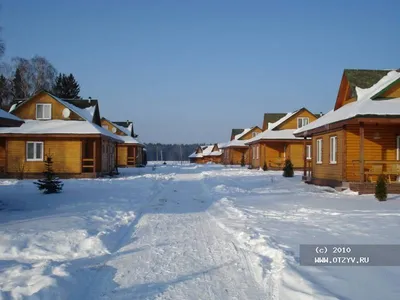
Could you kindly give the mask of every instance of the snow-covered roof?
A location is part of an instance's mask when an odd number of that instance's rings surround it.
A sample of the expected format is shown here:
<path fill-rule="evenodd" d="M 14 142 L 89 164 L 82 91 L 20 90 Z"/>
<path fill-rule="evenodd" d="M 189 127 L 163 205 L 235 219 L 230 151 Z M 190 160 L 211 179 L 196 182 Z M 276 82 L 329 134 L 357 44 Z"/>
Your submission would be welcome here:
<path fill-rule="evenodd" d="M 189 155 L 189 158 L 199 158 L 207 156 L 219 156 L 223 153 L 221 149 L 225 144 L 223 143 L 219 143 L 218 145 L 217 143 L 219 150 L 217 151 L 212 151 L 215 145 L 215 144 L 203 146 L 201 146 L 202 150 L 202 153 L 196 153 L 197 149 L 196 150 L 196 151 Z"/>
<path fill-rule="evenodd" d="M 201 153 L 197 153 L 196 152 L 192 153 L 190 156 L 189 154 L 189 158 L 199 158 L 203 157 L 203 154 Z"/>
<path fill-rule="evenodd" d="M 261 133 L 255 137 L 249 140 L 245 141 L 246 143 L 244 144 L 249 144 L 255 141 L 262 140 L 285 140 L 296 139 L 300 139 L 302 138 L 295 137 L 293 133 L 294 133 L 295 129 L 286 129 L 284 130 L 267 130 Z"/>
<path fill-rule="evenodd" d="M 332 110 L 320 118 L 296 130 L 294 133 L 298 134 L 330 124 L 350 119 L 359 116 L 393 116 L 400 115 L 400 98 L 380 100 L 372 100 L 371 98 L 392 83 L 400 78 L 400 72 L 391 71 L 372 87 L 366 89 L 356 88 L 357 94 L 357 101 L 352 102 L 343 106 L 336 110 Z"/>
<path fill-rule="evenodd" d="M 288 113 L 283 117 L 277 121 L 273 123 L 268 123 L 268 127 L 267 130 L 272 130 L 274 129 L 283 123 L 299 111 L 297 109 L 296 111 Z"/>
<path fill-rule="evenodd" d="M 59 102 L 64 106 L 66 107 L 78 115 L 85 120 L 91 122 L 93 122 L 93 118 L 95 107 L 90 107 L 86 109 L 82 109 L 64 100 L 49 93 L 48 94 Z"/>
<path fill-rule="evenodd" d="M 235 135 L 234 140 L 238 140 L 244 136 L 254 128 L 247 128 L 243 130 L 244 131 L 239 134 Z"/>
<path fill-rule="evenodd" d="M 131 131 L 127 128 L 116 124 L 110 121 L 110 123 L 122 132 L 128 136 L 131 136 Z"/>
<path fill-rule="evenodd" d="M 3 119 L 7 119 L 17 121 L 23 122 L 23 120 L 14 115 L 7 112 L 1 109 L 0 110 L 0 118 Z"/>
<path fill-rule="evenodd" d="M 249 140 L 233 140 L 227 143 L 222 147 L 219 148 L 239 147 L 246 147 L 245 143 Z"/>
<path fill-rule="evenodd" d="M 119 136 L 119 138 L 123 140 L 125 144 L 131 144 L 142 145 L 143 147 L 143 144 L 136 139 L 130 136 Z"/>
<path fill-rule="evenodd" d="M 121 138 L 115 135 L 101 127 L 93 123 L 88 121 L 62 120 L 24 120 L 25 122 L 19 127 L 0 127 L 0 133 L 7 134 L 78 134 L 87 135 L 96 134 L 96 135 L 100 134 L 114 139 L 123 142 Z"/>

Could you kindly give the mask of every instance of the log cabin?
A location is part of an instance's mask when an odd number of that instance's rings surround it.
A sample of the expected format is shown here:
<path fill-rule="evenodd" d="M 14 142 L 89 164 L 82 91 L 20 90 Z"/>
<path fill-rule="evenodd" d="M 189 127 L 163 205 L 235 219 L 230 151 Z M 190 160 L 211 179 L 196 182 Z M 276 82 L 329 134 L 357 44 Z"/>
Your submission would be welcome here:
<path fill-rule="evenodd" d="M 294 131 L 317 119 L 319 116 L 312 113 L 304 107 L 303 108 L 286 114 L 272 114 L 271 119 L 269 114 L 264 114 L 264 119 L 263 128 L 267 129 L 244 143 L 249 146 L 250 165 L 254 168 L 263 168 L 265 165 L 268 169 L 275 170 L 281 170 L 286 159 L 290 159 L 295 169 L 303 169 L 303 157 L 305 153 L 308 159 L 311 160 L 311 154 L 304 152 L 302 139 L 293 135 Z M 311 140 L 307 141 L 307 151 L 311 151 Z M 283 115 L 283 118 L 276 118 Z M 270 122 L 270 120 L 275 120 L 275 122 Z"/>
<path fill-rule="evenodd" d="M 41 177 L 45 167 L 44 162 L 46 156 L 51 155 L 53 159 L 53 168 L 55 173 L 63 178 L 78 177 L 96 177 L 113 172 L 116 168 L 115 150 L 117 143 L 123 143 L 122 139 L 101 127 L 99 109 L 97 103 L 83 104 L 87 108 L 80 108 L 69 101 L 63 100 L 46 91 L 40 91 L 29 99 L 16 102 L 11 108 L 11 113 L 25 122 L 19 127 L 0 127 L 0 139 L 3 146 L 0 150 L 5 159 L 0 176 L 13 178 L 18 177 L 34 178 Z"/>
<path fill-rule="evenodd" d="M 222 143 L 215 143 L 215 144 L 203 146 L 198 146 L 198 147 L 195 152 L 193 152 L 190 156 L 189 154 L 189 159 L 191 163 L 203 164 L 208 163 L 215 163 L 217 164 L 222 163 L 223 148 L 224 144 Z"/>
<path fill-rule="evenodd" d="M 242 159 L 246 165 L 250 164 L 249 147 L 248 145 L 245 145 L 245 142 L 251 138 L 255 137 L 258 134 L 262 132 L 261 128 L 254 126 L 254 127 L 243 129 L 232 129 L 231 137 L 230 142 L 226 143 L 223 147 L 224 151 L 222 161 L 223 164 L 228 165 L 241 165 Z"/>
<path fill-rule="evenodd" d="M 334 187 L 340 189 L 348 188 L 361 194 L 374 193 L 376 180 L 381 173 L 387 177 L 389 183 L 388 188 L 388 193 L 400 193 L 400 184 L 397 182 L 400 178 L 400 72 L 395 70 L 344 70 L 336 101 L 333 109 L 322 117 L 296 131 L 295 135 L 304 139 L 312 138 L 312 163 L 308 165 L 304 162 L 304 180 L 309 183 Z"/>
<path fill-rule="evenodd" d="M 107 130 L 119 136 L 125 142 L 118 144 L 117 149 L 117 157 L 118 167 L 136 167 L 140 166 L 145 165 L 145 157 L 146 153 L 144 150 L 144 145 L 137 140 L 138 135 L 135 134 L 133 128 L 133 123 L 129 121 L 123 122 L 113 122 L 103 117 L 101 120 L 102 127 Z"/>

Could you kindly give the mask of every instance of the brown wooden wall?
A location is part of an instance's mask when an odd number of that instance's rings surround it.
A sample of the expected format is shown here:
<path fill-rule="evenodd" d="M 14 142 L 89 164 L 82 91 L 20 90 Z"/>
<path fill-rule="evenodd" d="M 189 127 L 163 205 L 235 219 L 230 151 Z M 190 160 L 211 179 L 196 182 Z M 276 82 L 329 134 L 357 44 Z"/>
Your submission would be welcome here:
<path fill-rule="evenodd" d="M 44 141 L 44 155 L 51 154 L 53 157 L 53 168 L 56 173 L 81 173 L 81 156 L 82 152 L 81 147 L 81 140 L 50 139 L 33 139 L 9 138 L 7 141 L 7 172 L 12 173 L 18 173 L 21 167 L 23 167 L 25 173 L 39 173 L 43 172 L 45 167 L 43 161 L 26 161 L 26 141 Z"/>
<path fill-rule="evenodd" d="M 226 148 L 222 157 L 226 157 L 227 158 L 222 160 L 223 164 L 236 165 L 241 165 L 242 155 L 246 156 L 245 157 L 245 163 L 249 165 L 250 160 L 249 159 L 248 148 L 240 148 L 229 147 L 231 148 Z M 225 155 L 226 152 L 226 156 Z"/>
<path fill-rule="evenodd" d="M 345 135 L 343 129 L 339 130 L 314 136 L 312 139 L 312 155 L 313 177 L 321 179 L 342 180 L 344 174 L 343 165 L 345 157 L 344 139 Z M 330 162 L 330 136 L 337 136 L 337 155 L 336 159 L 337 163 L 332 165 Z M 316 140 L 322 138 L 322 164 L 317 164 L 317 144 Z"/>
<path fill-rule="evenodd" d="M 118 145 L 118 166 L 127 166 L 128 148 L 126 144 L 122 144 Z"/>
<path fill-rule="evenodd" d="M 316 117 L 312 114 L 306 110 L 303 109 L 298 113 L 294 115 L 279 126 L 275 129 L 277 130 L 292 129 L 297 129 L 297 118 L 302 117 L 308 117 L 310 123 L 315 120 L 316 120 Z"/>
<path fill-rule="evenodd" d="M 46 93 L 40 93 L 32 99 L 28 101 L 16 109 L 13 113 L 17 116 L 22 119 L 36 119 L 36 103 L 45 103 L 52 104 L 52 119 L 56 119 L 65 120 L 62 114 L 65 107 Z M 82 120 L 78 115 L 71 111 L 70 118 L 69 116 L 68 120 Z"/>
<path fill-rule="evenodd" d="M 5 172 L 6 162 L 6 139 L 4 138 L 0 138 L 0 173 L 3 172 Z"/>
<path fill-rule="evenodd" d="M 383 97 L 388 98 L 399 98 L 400 96 L 400 83 L 394 85 L 386 91 L 384 92 Z"/>

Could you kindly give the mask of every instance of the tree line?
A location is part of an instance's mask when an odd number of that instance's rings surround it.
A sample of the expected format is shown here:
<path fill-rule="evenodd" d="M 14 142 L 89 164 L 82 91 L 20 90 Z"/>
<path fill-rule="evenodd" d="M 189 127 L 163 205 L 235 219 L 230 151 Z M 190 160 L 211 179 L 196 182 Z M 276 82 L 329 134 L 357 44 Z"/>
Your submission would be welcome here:
<path fill-rule="evenodd" d="M 5 52 L 6 46 L 4 41 L 0 38 L 0 108 L 7 109 L 12 101 L 16 99 L 25 99 L 30 97 L 40 90 L 46 90 L 51 92 L 56 96 L 67 99 L 79 99 L 80 87 L 73 74 L 58 73 L 57 70 L 45 57 L 37 55 L 29 59 L 21 57 L 13 57 L 9 63 L 1 60 Z"/>
<path fill-rule="evenodd" d="M 188 156 L 193 153 L 200 144 L 169 144 L 153 143 L 149 143 L 145 145 L 147 152 L 147 160 L 150 161 L 181 161 L 181 160 L 185 161 L 189 160 Z"/>

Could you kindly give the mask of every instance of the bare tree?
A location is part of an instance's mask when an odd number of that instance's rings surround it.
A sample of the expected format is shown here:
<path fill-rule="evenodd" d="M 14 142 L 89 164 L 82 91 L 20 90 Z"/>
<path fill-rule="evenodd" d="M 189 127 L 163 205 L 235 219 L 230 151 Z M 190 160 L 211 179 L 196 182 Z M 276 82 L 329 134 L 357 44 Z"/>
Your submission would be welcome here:
<path fill-rule="evenodd" d="M 0 58 L 4 55 L 5 49 L 5 45 L 4 41 L 0 38 Z M 1 32 L 1 28 L 0 26 L 0 30 Z"/>
<path fill-rule="evenodd" d="M 54 84 L 57 72 L 53 65 L 45 58 L 40 56 L 36 56 L 29 60 L 24 58 L 18 57 L 13 58 L 14 65 L 16 71 L 18 69 L 22 79 L 21 87 L 22 93 L 25 97 L 29 97 L 38 91 L 43 89 L 47 90 L 51 90 Z"/>

